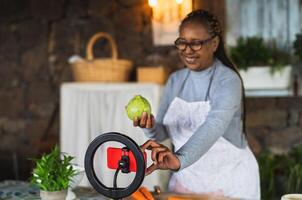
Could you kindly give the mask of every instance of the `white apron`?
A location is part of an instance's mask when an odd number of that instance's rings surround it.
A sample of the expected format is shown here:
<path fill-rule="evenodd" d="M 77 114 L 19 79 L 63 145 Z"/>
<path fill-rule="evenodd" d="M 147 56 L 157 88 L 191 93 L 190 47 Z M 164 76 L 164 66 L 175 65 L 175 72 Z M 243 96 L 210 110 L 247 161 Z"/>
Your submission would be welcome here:
<path fill-rule="evenodd" d="M 180 171 L 172 174 L 169 184 L 169 190 L 173 192 L 184 193 L 212 194 L 243 199 L 249 199 L 253 200 L 260 199 L 260 188 L 258 164 L 253 154 L 248 146 L 243 149 L 238 148 L 222 137 L 220 137 L 214 144 L 200 159 L 190 166 Z M 210 103 L 207 99 L 211 84 L 215 71 L 214 69 L 210 82 L 205 100 L 206 101 L 192 102 L 187 102 L 177 97 L 174 98 L 164 118 L 163 122 L 169 131 L 172 142 L 176 151 L 186 143 L 199 126 L 203 124 L 206 119 L 207 115 L 210 110 Z"/>

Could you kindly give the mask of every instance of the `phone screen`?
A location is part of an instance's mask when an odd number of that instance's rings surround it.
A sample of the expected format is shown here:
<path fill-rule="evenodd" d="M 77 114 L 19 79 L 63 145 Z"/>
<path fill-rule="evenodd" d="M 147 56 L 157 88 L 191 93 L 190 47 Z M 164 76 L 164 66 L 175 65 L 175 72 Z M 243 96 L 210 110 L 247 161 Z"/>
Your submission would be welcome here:
<path fill-rule="evenodd" d="M 122 148 L 108 147 L 107 150 L 107 167 L 110 169 L 117 169 L 118 167 L 119 160 L 120 160 L 123 154 L 123 152 Z M 130 162 L 129 163 L 129 168 L 130 172 L 136 172 L 137 170 L 136 161 L 134 156 L 132 152 L 130 150 L 128 153 Z M 143 154 L 145 162 L 146 165 L 146 152 L 143 153 Z"/>

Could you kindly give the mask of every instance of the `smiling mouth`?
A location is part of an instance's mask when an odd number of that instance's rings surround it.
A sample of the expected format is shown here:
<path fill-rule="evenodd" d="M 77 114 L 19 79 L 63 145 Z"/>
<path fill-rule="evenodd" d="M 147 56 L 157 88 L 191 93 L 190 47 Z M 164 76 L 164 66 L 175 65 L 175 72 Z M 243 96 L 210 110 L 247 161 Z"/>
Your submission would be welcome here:
<path fill-rule="evenodd" d="M 196 62 L 197 58 L 198 57 L 184 57 L 185 61 L 189 64 L 194 64 Z"/>

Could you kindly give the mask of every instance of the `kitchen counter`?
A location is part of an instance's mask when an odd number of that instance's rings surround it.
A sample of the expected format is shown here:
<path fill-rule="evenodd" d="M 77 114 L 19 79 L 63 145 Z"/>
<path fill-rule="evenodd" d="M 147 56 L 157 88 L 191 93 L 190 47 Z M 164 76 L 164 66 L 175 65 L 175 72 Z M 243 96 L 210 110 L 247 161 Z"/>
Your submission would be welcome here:
<path fill-rule="evenodd" d="M 156 200 L 237 200 L 233 198 L 221 197 L 217 197 L 206 195 L 189 195 L 168 193 L 163 193 L 158 196 L 154 195 L 155 199 Z"/>
<path fill-rule="evenodd" d="M 181 194 L 171 193 L 167 192 L 163 192 L 158 195 L 154 193 L 152 193 L 155 200 L 236 200 L 236 199 L 224 197 L 215 197 L 207 195 Z M 103 197 L 99 194 L 92 188 L 82 187 L 80 187 L 76 189 L 75 192 L 77 195 L 78 196 L 82 196 L 84 195 L 96 198 L 97 197 L 101 199 L 108 199 L 105 197 Z M 125 198 L 123 199 L 125 200 L 133 200 L 133 198 L 129 197 Z"/>
<path fill-rule="evenodd" d="M 0 182 L 0 199 L 3 200 L 40 200 L 39 191 L 39 189 L 28 182 L 8 180 L 9 181 L 4 181 Z M 66 199 L 67 200 L 109 200 L 109 198 L 103 196 L 97 193 L 94 189 L 90 188 L 79 187 L 72 190 L 74 191 L 70 193 L 70 198 Z"/>
<path fill-rule="evenodd" d="M 39 200 L 39 189 L 31 185 L 30 183 L 22 181 L 2 181 L 0 184 L 0 200 Z M 221 197 L 213 197 L 206 195 L 186 195 L 163 192 L 158 195 L 157 194 L 153 194 L 155 200 L 236 200 L 231 198 Z M 97 193 L 93 188 L 87 187 L 76 187 L 73 191 L 76 197 L 67 199 L 68 200 L 109 200 L 109 198 L 103 196 Z M 129 197 L 124 200 L 133 200 Z"/>

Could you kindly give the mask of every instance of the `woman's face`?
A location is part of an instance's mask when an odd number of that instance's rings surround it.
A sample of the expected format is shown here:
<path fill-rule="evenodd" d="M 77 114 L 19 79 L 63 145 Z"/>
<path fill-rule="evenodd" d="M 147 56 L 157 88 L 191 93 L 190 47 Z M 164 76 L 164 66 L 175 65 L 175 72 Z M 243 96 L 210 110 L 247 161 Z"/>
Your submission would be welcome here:
<path fill-rule="evenodd" d="M 214 52 L 216 51 L 219 41 L 218 37 L 214 37 L 214 38 L 203 44 L 199 50 L 193 50 L 188 44 L 184 50 L 178 50 L 180 57 L 186 66 L 190 69 L 195 71 L 199 71 L 205 69 L 209 67 L 213 64 Z M 187 43 L 199 41 L 203 41 L 208 39 L 212 37 L 211 36 L 203 26 L 199 24 L 193 23 L 187 23 L 182 26 L 178 40 L 181 42 Z"/>

